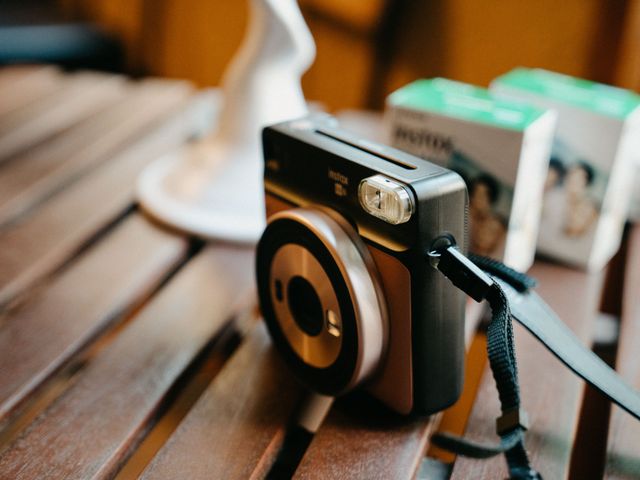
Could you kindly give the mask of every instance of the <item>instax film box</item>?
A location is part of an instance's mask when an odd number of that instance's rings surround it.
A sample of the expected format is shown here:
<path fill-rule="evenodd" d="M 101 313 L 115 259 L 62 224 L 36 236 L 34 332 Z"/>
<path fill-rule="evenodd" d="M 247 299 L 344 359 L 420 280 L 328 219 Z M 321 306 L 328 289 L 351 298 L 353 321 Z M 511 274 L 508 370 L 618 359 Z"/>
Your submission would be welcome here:
<path fill-rule="evenodd" d="M 458 172 L 467 183 L 469 194 L 469 251 L 498 259 L 517 269 L 527 270 L 533 262 L 540 213 L 543 188 L 555 125 L 555 113 L 519 102 L 496 100 L 486 89 L 440 78 L 416 81 L 392 93 L 387 99 L 385 111 L 385 131 L 390 145 L 444 166 Z"/>
<path fill-rule="evenodd" d="M 554 109 L 558 114 L 558 124 L 546 181 L 538 245 L 538 252 L 569 264 L 589 270 L 600 270 L 618 249 L 633 190 L 635 164 L 640 148 L 640 96 L 630 91 L 539 69 L 518 68 L 494 80 L 490 88 L 495 95 L 505 99 L 522 100 L 543 108 Z"/>

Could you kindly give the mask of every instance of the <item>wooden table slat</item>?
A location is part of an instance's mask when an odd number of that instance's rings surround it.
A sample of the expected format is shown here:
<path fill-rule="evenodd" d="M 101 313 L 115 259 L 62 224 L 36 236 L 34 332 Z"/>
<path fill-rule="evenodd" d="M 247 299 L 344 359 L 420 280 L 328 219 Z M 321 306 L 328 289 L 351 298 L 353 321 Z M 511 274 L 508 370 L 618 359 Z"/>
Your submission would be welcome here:
<path fill-rule="evenodd" d="M 76 123 L 104 108 L 124 95 L 124 89 L 125 81 L 124 77 L 94 73 L 79 73 L 65 81 L 63 88 L 5 116 L 0 119 L 0 163 L 18 152 L 70 127 Z"/>
<path fill-rule="evenodd" d="M 623 296 L 621 325 L 616 363 L 616 368 L 619 373 L 640 391 L 640 363 L 638 354 L 640 347 L 640 225 L 635 225 L 629 237 Z M 640 478 L 640 423 L 617 406 L 612 406 L 608 438 L 605 478 L 613 480 L 634 479 Z"/>
<path fill-rule="evenodd" d="M 562 364 L 522 327 L 515 324 L 516 349 L 523 406 L 529 414 L 531 427 L 527 434 L 527 445 L 534 466 L 539 469 L 544 478 L 557 479 L 566 478 L 585 384 Z M 603 272 L 589 274 L 557 265 L 537 261 L 530 273 L 540 281 L 538 292 L 586 345 L 590 344 L 604 276 Z M 482 442 L 497 442 L 495 431 L 495 420 L 500 414 L 498 397 L 493 378 L 487 366 L 464 436 Z M 455 462 L 451 479 L 480 478 L 503 478 L 507 476 L 506 465 L 502 455 L 488 460 L 478 460 L 460 457 Z"/>
<path fill-rule="evenodd" d="M 43 276 L 49 273 L 60 265 L 98 231 L 123 212 L 132 204 L 136 176 L 149 162 L 183 142 L 191 133 L 193 126 L 188 111 L 181 115 L 177 112 L 163 125 L 142 138 L 112 159 L 75 183 L 19 222 L 0 231 L 0 304 L 4 303 Z M 185 109 L 188 104 L 189 91 L 185 89 L 182 93 Z"/>
<path fill-rule="evenodd" d="M 0 471 L 4 477 L 17 480 L 30 478 L 111 478 L 148 428 L 171 387 L 234 311 L 247 301 L 251 283 L 251 252 L 234 247 L 210 247 L 190 261 L 133 320 L 123 331 L 79 372 L 77 380 L 16 439 L 0 456 Z"/>
<path fill-rule="evenodd" d="M 393 416 L 387 411 L 382 412 L 377 410 L 376 406 L 364 407 L 364 398 L 358 398 L 353 405 L 334 405 L 326 420 L 314 437 L 293 478 L 300 479 L 349 478 L 386 479 L 409 479 L 414 477 L 425 452 L 429 435 L 434 425 L 433 418 L 416 419 L 412 420 Z"/>
<path fill-rule="evenodd" d="M 17 64 L 13 65 L 7 65 L 0 67 L 0 93 L 6 95 L 8 89 L 8 92 L 14 91 L 21 81 L 34 74 L 38 75 L 42 71 L 57 71 L 57 67 L 48 65 L 34 64 Z"/>
<path fill-rule="evenodd" d="M 133 214 L 102 240 L 42 289 L 24 305 L 7 315 L 0 322 L 0 423 L 56 371 L 109 325 L 141 303 L 186 255 L 188 246 L 186 239 L 163 231 L 138 214 Z"/>
<path fill-rule="evenodd" d="M 286 425 L 300 393 L 300 389 L 273 349 L 265 328 L 261 321 L 254 329 L 222 371 L 214 380 L 167 443 L 145 471 L 142 477 L 148 480 L 187 478 L 191 480 L 217 478 L 230 480 L 235 479 L 263 478 L 273 464 L 284 439 Z"/>
<path fill-rule="evenodd" d="M 51 94 L 63 88 L 64 82 L 64 76 L 60 73 L 58 69 L 52 66 L 43 66 L 39 67 L 13 67 L 0 69 L 0 118 L 5 115 L 29 104 L 32 102 Z"/>
<path fill-rule="evenodd" d="M 71 130 L 56 136 L 21 155 L 16 156 L 0 167 L 0 226 L 42 201 L 89 169 L 108 159 L 135 141 L 175 109 L 184 99 L 185 85 L 181 82 L 166 82 L 149 81 L 145 82 L 129 82 L 121 97 L 111 106 L 91 117 Z"/>

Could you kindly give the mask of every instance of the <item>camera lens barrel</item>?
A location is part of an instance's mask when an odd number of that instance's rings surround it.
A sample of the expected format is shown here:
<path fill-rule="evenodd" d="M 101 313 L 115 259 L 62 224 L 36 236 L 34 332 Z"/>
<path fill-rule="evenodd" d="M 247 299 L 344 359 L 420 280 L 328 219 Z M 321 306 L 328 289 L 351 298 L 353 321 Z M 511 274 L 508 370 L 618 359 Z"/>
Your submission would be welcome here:
<path fill-rule="evenodd" d="M 282 211 L 271 217 L 257 248 L 256 265 L 259 297 L 263 315 L 276 345 L 300 381 L 312 390 L 328 395 L 342 394 L 360 384 L 374 374 L 384 355 L 387 338 L 387 313 L 382 291 L 375 266 L 366 246 L 350 224 L 336 213 L 313 207 Z"/>

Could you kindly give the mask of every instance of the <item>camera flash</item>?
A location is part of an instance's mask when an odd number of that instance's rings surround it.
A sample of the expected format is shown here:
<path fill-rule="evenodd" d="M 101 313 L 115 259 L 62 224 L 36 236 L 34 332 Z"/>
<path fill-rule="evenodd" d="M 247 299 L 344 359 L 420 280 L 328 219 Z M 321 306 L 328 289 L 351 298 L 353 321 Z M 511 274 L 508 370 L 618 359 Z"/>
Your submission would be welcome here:
<path fill-rule="evenodd" d="M 378 218 L 395 225 L 407 222 L 410 218 L 413 212 L 413 206 L 412 197 L 404 186 L 381 175 L 375 175 L 361 181 L 358 192 L 361 205 L 364 210 Z"/>

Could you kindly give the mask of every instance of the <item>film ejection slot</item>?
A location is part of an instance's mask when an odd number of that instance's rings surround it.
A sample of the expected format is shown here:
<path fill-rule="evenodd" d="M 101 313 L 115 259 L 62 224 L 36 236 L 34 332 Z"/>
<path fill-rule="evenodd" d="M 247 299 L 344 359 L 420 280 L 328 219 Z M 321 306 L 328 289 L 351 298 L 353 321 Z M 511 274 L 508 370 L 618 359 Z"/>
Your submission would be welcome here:
<path fill-rule="evenodd" d="M 358 189 L 359 199 L 360 203 L 364 210 L 374 216 L 394 225 L 405 223 L 409 220 L 414 211 L 414 207 L 411 195 L 403 185 L 392 180 L 382 175 L 375 175 L 361 181 Z"/>

